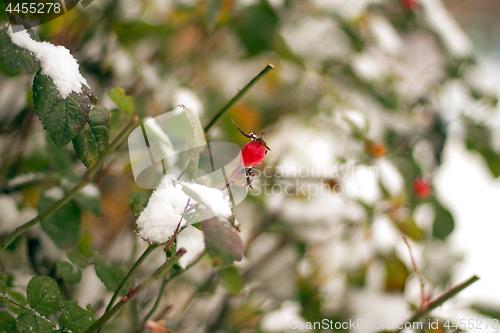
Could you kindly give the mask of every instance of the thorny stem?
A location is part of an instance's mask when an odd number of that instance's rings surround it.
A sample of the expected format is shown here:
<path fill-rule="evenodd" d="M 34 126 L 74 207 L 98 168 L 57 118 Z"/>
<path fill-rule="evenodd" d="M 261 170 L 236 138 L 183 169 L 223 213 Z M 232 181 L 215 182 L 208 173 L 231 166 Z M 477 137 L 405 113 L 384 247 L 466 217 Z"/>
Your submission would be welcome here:
<path fill-rule="evenodd" d="M 133 274 L 139 267 L 142 263 L 154 250 L 160 246 L 159 244 L 150 244 L 148 247 L 133 265 L 114 293 L 107 307 L 105 312 L 109 311 L 119 294 L 123 287 L 129 280 Z"/>
<path fill-rule="evenodd" d="M 274 65 L 269 64 L 256 76 L 242 89 L 226 104 L 212 120 L 204 129 L 205 132 L 208 132 L 215 123 L 230 110 L 231 107 L 245 95 L 250 88 L 251 88 L 263 77 L 271 70 L 274 69 Z"/>
<path fill-rule="evenodd" d="M 154 282 L 161 278 L 165 276 L 168 272 L 179 260 L 186 252 L 185 248 L 181 248 L 174 254 L 162 265 L 145 280 L 138 285 L 133 288 L 130 288 L 128 294 L 101 316 L 96 322 L 86 329 L 83 333 L 92 333 L 96 331 L 117 314 L 120 310 L 126 306 L 126 304 L 143 291 L 150 287 Z"/>
<path fill-rule="evenodd" d="M 91 181 L 101 168 L 109 155 L 119 146 L 138 124 L 139 120 L 139 116 L 134 116 L 127 126 L 123 129 L 115 139 L 100 155 L 98 160 L 94 163 L 76 186 L 61 199 L 36 217 L 15 229 L 2 243 L 0 247 L 0 254 L 19 236 L 32 227 L 39 223 L 45 218 L 59 209 L 67 203 L 82 189 Z"/>
<path fill-rule="evenodd" d="M 189 198 L 187 202 L 183 212 L 181 216 L 177 226 L 175 230 L 173 235 L 170 240 L 167 244 L 164 249 L 165 252 L 169 249 L 178 234 L 182 221 L 189 206 L 191 198 Z"/>
<path fill-rule="evenodd" d="M 425 304 L 425 298 L 424 283 L 420 270 L 418 269 L 414 259 L 410 245 L 406 237 L 402 237 L 405 243 L 408 248 L 411 261 L 415 274 L 417 275 L 419 280 L 421 292 L 421 300 L 420 304 L 419 311 L 423 311 Z"/>
<path fill-rule="evenodd" d="M 480 278 L 474 275 L 466 281 L 460 284 L 453 287 L 433 301 L 429 302 L 423 310 L 419 310 L 414 313 L 406 322 L 412 323 L 417 321 L 425 315 L 429 313 L 433 310 L 440 306 L 448 300 L 454 297 L 460 292 L 475 282 Z M 403 329 L 399 329 L 395 332 L 399 333 Z"/>

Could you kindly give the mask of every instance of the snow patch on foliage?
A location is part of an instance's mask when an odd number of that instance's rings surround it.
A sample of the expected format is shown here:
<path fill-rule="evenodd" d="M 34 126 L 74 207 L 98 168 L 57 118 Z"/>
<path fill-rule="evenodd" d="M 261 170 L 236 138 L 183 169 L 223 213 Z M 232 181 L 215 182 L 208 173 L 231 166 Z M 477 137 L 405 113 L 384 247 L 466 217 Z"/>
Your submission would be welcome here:
<path fill-rule="evenodd" d="M 40 62 L 42 70 L 42 74 L 50 77 L 53 81 L 62 98 L 66 99 L 72 92 L 80 93 L 83 85 L 88 86 L 87 82 L 83 76 L 79 73 L 79 66 L 76 60 L 66 48 L 62 46 L 56 46 L 47 42 L 38 42 L 32 39 L 27 31 L 25 30 L 14 33 L 9 24 L 8 33 L 12 42 L 16 45 L 33 53 Z"/>
<path fill-rule="evenodd" d="M 178 184 L 174 186 L 170 177 L 165 177 L 156 190 L 152 193 L 147 206 L 141 213 L 137 221 L 137 231 L 138 235 L 148 242 L 161 244 L 167 242 L 173 235 L 180 221 L 180 227 L 184 226 L 186 222 L 185 218 L 180 219 L 188 202 L 189 198 L 182 190 L 182 186 Z"/>
<path fill-rule="evenodd" d="M 201 204 L 215 216 L 219 216 L 227 218 L 232 214 L 229 200 L 223 194 L 221 190 L 204 186 L 199 184 L 179 182 L 174 179 L 171 175 L 167 175 L 162 180 L 160 184 L 150 197 L 147 207 L 142 211 L 137 221 L 137 231 L 138 235 L 148 242 L 162 244 L 167 242 L 174 234 L 179 224 L 179 229 L 186 225 L 186 216 L 181 219 L 188 202 L 192 208 L 196 204 Z"/>
<path fill-rule="evenodd" d="M 212 212 L 214 216 L 220 216 L 224 218 L 229 218 L 232 214 L 229 200 L 223 196 L 222 190 L 217 189 L 208 187 L 200 184 L 194 183 L 182 183 L 183 191 L 192 198 L 203 205 Z"/>

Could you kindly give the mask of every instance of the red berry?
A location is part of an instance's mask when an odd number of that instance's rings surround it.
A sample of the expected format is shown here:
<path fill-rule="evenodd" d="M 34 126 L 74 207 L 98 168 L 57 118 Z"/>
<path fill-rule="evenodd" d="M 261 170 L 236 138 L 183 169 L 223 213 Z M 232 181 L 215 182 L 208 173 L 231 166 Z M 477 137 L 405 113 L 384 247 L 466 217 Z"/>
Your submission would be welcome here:
<path fill-rule="evenodd" d="M 414 12 L 418 10 L 419 6 L 419 4 L 417 0 L 401 0 L 402 7 L 407 11 L 412 12 Z"/>
<path fill-rule="evenodd" d="M 233 121 L 234 124 L 241 134 L 250 139 L 253 140 L 247 144 L 241 149 L 243 162 L 244 167 L 251 167 L 256 166 L 262 163 L 268 150 L 270 150 L 263 138 L 263 132 L 259 138 L 253 131 L 247 134 L 240 129 Z"/>
<path fill-rule="evenodd" d="M 252 167 L 258 165 L 262 163 L 265 157 L 267 151 L 267 147 L 259 141 L 254 141 L 246 144 L 242 149 L 242 156 L 245 167 Z"/>
<path fill-rule="evenodd" d="M 413 189 L 415 196 L 421 199 L 426 199 L 430 196 L 432 189 L 431 185 L 426 181 L 420 178 L 418 178 L 414 180 L 413 185 Z"/>

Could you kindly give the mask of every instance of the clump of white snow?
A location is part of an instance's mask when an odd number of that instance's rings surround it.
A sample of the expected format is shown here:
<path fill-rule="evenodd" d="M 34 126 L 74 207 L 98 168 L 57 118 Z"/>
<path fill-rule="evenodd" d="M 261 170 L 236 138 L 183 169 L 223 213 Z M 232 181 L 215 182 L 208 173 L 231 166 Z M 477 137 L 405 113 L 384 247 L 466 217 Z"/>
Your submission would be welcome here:
<path fill-rule="evenodd" d="M 165 177 L 156 190 L 152 193 L 147 206 L 141 213 L 137 221 L 137 231 L 138 235 L 148 242 L 162 244 L 167 242 L 173 235 L 180 221 L 180 227 L 185 226 L 186 220 L 181 217 L 190 198 L 182 190 L 182 186 L 179 184 L 174 185 L 169 177 Z"/>
<path fill-rule="evenodd" d="M 33 53 L 40 62 L 42 70 L 42 74 L 50 77 L 53 81 L 62 98 L 66 99 L 72 92 L 80 93 L 83 85 L 88 86 L 87 82 L 83 76 L 79 73 L 79 66 L 76 60 L 66 48 L 62 46 L 56 46 L 47 42 L 38 42 L 32 39 L 26 30 L 13 33 L 10 24 L 7 32 L 14 44 Z"/>
<path fill-rule="evenodd" d="M 221 190 L 207 187 L 201 184 L 180 182 L 176 181 L 171 175 L 167 175 L 162 180 L 160 184 L 150 197 L 147 207 L 141 213 L 137 221 L 137 232 L 146 242 L 162 244 L 166 243 L 174 234 L 181 220 L 179 229 L 186 225 L 186 219 L 182 216 L 188 204 L 193 208 L 198 203 L 205 207 L 196 207 L 199 209 L 207 209 L 214 216 L 220 216 L 224 218 L 230 217 L 232 215 L 230 201 L 223 194 Z M 182 262 L 186 263 L 190 261 L 191 255 L 195 255 L 204 248 L 200 250 L 192 251 L 187 258 Z M 195 231 L 189 232 L 186 237 L 190 239 L 188 242 L 192 242 L 192 237 L 199 238 L 199 235 L 194 236 Z M 200 242 L 203 243 L 202 237 Z"/>
<path fill-rule="evenodd" d="M 184 192 L 192 198 L 203 205 L 212 212 L 214 216 L 220 216 L 224 218 L 229 218 L 232 214 L 228 198 L 224 196 L 222 191 L 218 189 L 208 187 L 200 184 L 194 183 L 182 183 L 182 187 Z"/>

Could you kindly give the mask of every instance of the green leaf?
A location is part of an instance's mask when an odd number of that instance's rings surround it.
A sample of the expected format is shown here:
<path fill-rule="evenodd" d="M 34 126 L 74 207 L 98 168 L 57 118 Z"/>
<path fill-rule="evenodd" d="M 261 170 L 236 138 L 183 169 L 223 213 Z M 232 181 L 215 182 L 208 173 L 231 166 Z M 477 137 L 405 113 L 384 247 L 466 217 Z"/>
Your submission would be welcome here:
<path fill-rule="evenodd" d="M 403 220 L 399 220 L 399 219 L 393 217 L 391 220 L 399 231 L 410 238 L 415 241 L 420 241 L 423 237 L 424 236 L 424 232 L 415 222 L 411 217 L 409 217 Z"/>
<path fill-rule="evenodd" d="M 3 274 L 3 273 L 0 272 L 0 294 L 5 295 L 7 292 L 7 283 L 5 278 Z"/>
<path fill-rule="evenodd" d="M 24 333 L 50 333 L 53 331 L 53 327 L 51 323 L 46 319 L 36 314 L 31 310 L 25 310 L 17 317 L 17 323 L 16 327 L 19 332 Z"/>
<path fill-rule="evenodd" d="M 75 284 L 80 282 L 82 277 L 82 273 L 81 273 L 80 269 L 71 263 L 63 261 L 59 261 L 58 263 L 57 261 L 57 269 L 62 278 L 64 282 L 71 284 Z"/>
<path fill-rule="evenodd" d="M 71 300 L 63 303 L 61 307 L 61 311 L 62 313 L 59 319 L 59 324 L 62 329 L 66 329 L 71 331 L 75 333 L 79 333 L 85 331 L 94 321 L 93 315 L 91 312 L 84 309 L 79 306 L 77 300 Z"/>
<path fill-rule="evenodd" d="M 80 242 L 78 244 L 78 249 L 79 251 L 83 256 L 87 258 L 91 258 L 94 254 L 92 239 L 92 235 L 90 233 L 86 232 L 82 235 Z"/>
<path fill-rule="evenodd" d="M 119 131 L 123 126 L 128 116 L 119 110 L 117 109 L 111 109 L 110 112 L 111 118 L 110 125 L 111 133 L 115 133 Z"/>
<path fill-rule="evenodd" d="M 71 250 L 66 253 L 67 258 L 71 261 L 70 262 L 79 267 L 83 269 L 86 268 L 87 264 L 84 256 L 78 251 L 74 250 Z"/>
<path fill-rule="evenodd" d="M 74 203 L 69 202 L 55 212 L 43 219 L 41 223 L 42 228 L 59 248 L 70 248 L 77 242 L 79 234 L 80 224 L 80 210 Z M 57 195 L 57 188 L 52 188 L 43 192 L 40 198 L 38 210 L 40 213 L 46 210 L 60 199 Z"/>
<path fill-rule="evenodd" d="M 234 23 L 238 35 L 247 52 L 248 56 L 254 56 L 262 52 L 272 49 L 276 35 L 276 28 L 278 21 L 278 19 L 272 8 L 265 2 L 261 2 L 257 5 L 248 7 L 241 12 L 239 16 L 236 17 Z"/>
<path fill-rule="evenodd" d="M 122 269 L 118 268 L 110 267 L 100 258 L 96 258 L 94 267 L 98 277 L 104 284 L 109 291 L 115 292 L 120 284 L 124 278 L 126 274 Z M 125 295 L 131 284 L 127 284 L 129 285 L 123 287 L 120 294 Z"/>
<path fill-rule="evenodd" d="M 14 44 L 12 42 L 7 32 L 8 26 L 6 25 L 0 29 L 0 60 L 7 72 L 10 74 L 31 73 L 37 71 L 40 67 L 40 63 L 33 53 Z M 33 29 L 29 29 L 28 31 L 33 40 L 40 41 L 36 33 Z"/>
<path fill-rule="evenodd" d="M 204 235 L 206 247 L 207 251 L 213 259 L 215 265 L 221 264 L 223 266 L 230 265 L 235 261 L 239 261 L 243 258 L 244 247 L 242 239 L 233 227 L 226 221 L 219 220 L 218 218 L 212 218 L 202 222 L 202 228 Z"/>
<path fill-rule="evenodd" d="M 500 320 L 500 306 L 496 306 L 478 303 L 475 303 L 471 305 L 471 309 L 481 314 L 490 318 Z"/>
<path fill-rule="evenodd" d="M 109 144 L 110 127 L 111 119 L 109 110 L 104 107 L 96 106 L 90 112 L 84 128 L 73 140 L 73 145 L 75 150 L 85 166 L 89 167 L 96 162 L 100 154 L 106 149 Z"/>
<path fill-rule="evenodd" d="M 244 283 L 237 269 L 233 264 L 229 266 L 223 267 L 219 269 L 219 276 L 222 280 L 222 284 L 231 294 L 236 295 L 242 291 Z"/>
<path fill-rule="evenodd" d="M 130 202 L 130 207 L 136 218 L 140 215 L 140 214 L 146 207 L 151 196 L 151 193 L 149 193 L 141 191 L 136 191 L 131 194 L 131 195 L 128 200 L 129 204 Z"/>
<path fill-rule="evenodd" d="M 16 319 L 9 313 L 4 311 L 0 311 L 0 333 L 6 332 L 7 333 L 12 333 L 17 332 L 16 327 Z"/>
<path fill-rule="evenodd" d="M 81 3 L 84 8 L 86 8 L 94 1 L 92 0 L 82 0 Z"/>
<path fill-rule="evenodd" d="M 74 201 L 82 211 L 94 213 L 93 214 L 99 216 L 102 214 L 101 200 L 101 196 L 99 188 L 93 183 L 87 185 L 74 197 Z"/>
<path fill-rule="evenodd" d="M 437 199 L 433 198 L 432 203 L 435 210 L 435 216 L 432 233 L 434 238 L 441 239 L 439 240 L 444 240 L 451 234 L 454 229 L 454 219 L 451 213 L 445 208 L 441 205 Z"/>
<path fill-rule="evenodd" d="M 205 0 L 205 20 L 208 32 L 209 31 L 214 31 L 217 23 L 219 20 L 220 16 L 220 12 L 222 5 L 223 1 L 221 0 Z"/>
<path fill-rule="evenodd" d="M 402 292 L 405 287 L 407 278 L 409 274 L 408 270 L 404 263 L 394 254 L 384 258 L 386 271 L 386 275 L 385 288 L 387 291 L 398 292 Z"/>
<path fill-rule="evenodd" d="M 108 95 L 116 104 L 120 109 L 122 111 L 131 116 L 135 113 L 135 105 L 133 97 L 126 94 L 124 89 L 120 87 L 118 87 L 109 91 Z"/>
<path fill-rule="evenodd" d="M 68 147 L 64 147 L 58 148 L 55 144 L 50 138 L 48 131 L 47 133 L 46 148 L 48 160 L 50 165 L 56 170 L 62 174 L 67 174 L 72 172 L 72 162 L 70 153 L 67 148 Z"/>
<path fill-rule="evenodd" d="M 34 276 L 29 282 L 27 288 L 27 298 L 29 305 L 41 315 L 45 316 L 54 313 L 58 308 L 61 297 L 58 286 L 56 282 L 53 278 L 46 276 Z"/>
<path fill-rule="evenodd" d="M 33 100 L 36 113 L 47 130 L 57 147 L 61 147 L 69 143 L 84 128 L 90 111 L 92 92 L 88 87 L 82 85 L 82 93 L 77 93 L 73 92 L 65 99 L 63 99 L 50 77 L 43 75 L 40 69 L 35 76 L 33 83 Z"/>

